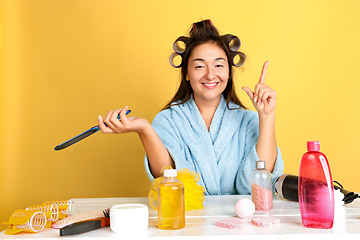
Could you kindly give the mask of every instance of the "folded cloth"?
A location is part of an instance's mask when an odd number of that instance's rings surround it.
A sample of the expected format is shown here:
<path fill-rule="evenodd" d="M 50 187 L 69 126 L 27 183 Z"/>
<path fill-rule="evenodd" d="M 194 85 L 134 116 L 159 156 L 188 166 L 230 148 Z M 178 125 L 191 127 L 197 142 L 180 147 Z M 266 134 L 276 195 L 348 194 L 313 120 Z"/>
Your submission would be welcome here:
<path fill-rule="evenodd" d="M 174 105 L 169 108 L 158 113 L 154 119 L 152 125 L 168 151 L 175 164 L 176 169 L 187 168 L 191 171 L 200 172 L 200 179 L 199 183 L 205 188 L 205 195 L 218 195 L 251 194 L 251 181 L 250 177 L 252 172 L 255 168 L 255 162 L 260 160 L 256 151 L 256 145 L 259 133 L 259 122 L 257 113 L 250 110 L 244 110 L 234 103 L 230 102 L 229 105 L 230 109 L 227 108 L 225 98 L 222 96 L 211 123 L 209 132 L 192 96 L 189 101 L 179 105 Z M 280 150 L 278 147 L 277 159 L 272 173 L 273 183 L 283 172 L 283 162 Z M 145 154 L 145 169 L 150 180 L 153 181 L 154 178 L 151 172 L 147 156 Z"/>

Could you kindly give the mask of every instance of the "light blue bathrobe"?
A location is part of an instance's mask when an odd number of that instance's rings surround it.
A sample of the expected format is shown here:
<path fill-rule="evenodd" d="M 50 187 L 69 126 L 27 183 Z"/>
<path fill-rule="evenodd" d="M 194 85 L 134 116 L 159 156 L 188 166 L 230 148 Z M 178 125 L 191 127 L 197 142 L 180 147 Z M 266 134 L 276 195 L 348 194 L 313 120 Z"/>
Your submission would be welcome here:
<path fill-rule="evenodd" d="M 199 183 L 206 189 L 205 195 L 220 195 L 251 194 L 251 174 L 255 167 L 255 162 L 260 160 L 255 149 L 259 133 L 259 124 L 258 115 L 255 111 L 241 109 L 229 110 L 226 106 L 226 99 L 222 96 L 221 101 L 217 108 L 208 131 L 204 121 L 193 98 L 183 104 L 172 106 L 168 109 L 161 111 L 154 119 L 152 125 L 154 129 L 171 155 L 177 169 L 187 168 L 201 174 Z M 282 174 L 284 164 L 278 147 L 278 154 L 272 175 L 273 181 Z M 145 156 L 145 168 L 148 176 L 151 182 L 154 178 L 151 173 L 147 156 Z M 240 108 L 235 103 L 229 103 L 230 108 Z"/>

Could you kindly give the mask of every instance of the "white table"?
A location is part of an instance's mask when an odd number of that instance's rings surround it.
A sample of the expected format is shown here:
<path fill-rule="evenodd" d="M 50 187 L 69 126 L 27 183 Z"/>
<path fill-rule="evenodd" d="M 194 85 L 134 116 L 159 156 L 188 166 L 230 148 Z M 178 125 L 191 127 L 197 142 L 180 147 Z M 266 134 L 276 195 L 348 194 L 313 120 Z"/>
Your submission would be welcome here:
<path fill-rule="evenodd" d="M 263 228 L 253 225 L 250 221 L 245 223 L 243 229 L 227 229 L 215 226 L 215 221 L 236 217 L 235 208 L 236 202 L 241 198 L 250 198 L 250 196 L 207 196 L 204 205 L 204 209 L 200 210 L 195 210 L 186 212 L 186 227 L 179 230 L 161 230 L 157 228 L 157 212 L 150 207 L 148 198 L 120 198 L 116 199 L 117 203 L 143 203 L 148 205 L 150 211 L 149 226 L 146 231 L 132 233 L 131 235 L 127 234 L 119 234 L 112 232 L 110 228 L 106 227 L 89 232 L 73 236 L 66 237 L 66 238 L 85 239 L 159 239 L 164 240 L 169 238 L 174 239 L 240 239 L 244 240 L 249 239 L 273 240 L 290 239 L 322 239 L 326 236 L 326 240 L 339 239 L 360 239 L 360 199 L 355 200 L 354 202 L 345 206 L 346 213 L 336 216 L 333 229 L 316 229 L 306 228 L 302 225 L 298 203 L 285 200 L 280 200 L 276 195 L 274 198 L 274 206 L 273 210 L 265 212 L 256 211 L 255 216 L 262 216 L 271 215 L 281 219 L 280 224 L 269 228 Z M 38 233 L 22 233 L 15 235 L 5 235 L 3 231 L 0 234 L 0 239 L 55 239 L 64 238 L 59 236 L 59 230 L 51 229 L 45 229 Z M 99 209 L 104 209 L 105 204 L 108 199 L 96 199 L 104 204 L 99 204 Z M 75 206 L 75 212 L 86 210 L 87 206 L 82 209 L 78 206 Z"/>

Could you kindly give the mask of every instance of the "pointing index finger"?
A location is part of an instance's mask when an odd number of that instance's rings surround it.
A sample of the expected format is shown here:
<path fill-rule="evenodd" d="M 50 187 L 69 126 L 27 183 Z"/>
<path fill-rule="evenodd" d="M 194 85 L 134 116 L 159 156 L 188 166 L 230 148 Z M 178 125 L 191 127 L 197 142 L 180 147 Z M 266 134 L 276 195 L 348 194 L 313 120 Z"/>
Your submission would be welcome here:
<path fill-rule="evenodd" d="M 265 83 L 266 73 L 267 73 L 267 69 L 269 62 L 270 61 L 266 61 L 263 66 L 259 81 L 258 83 Z"/>

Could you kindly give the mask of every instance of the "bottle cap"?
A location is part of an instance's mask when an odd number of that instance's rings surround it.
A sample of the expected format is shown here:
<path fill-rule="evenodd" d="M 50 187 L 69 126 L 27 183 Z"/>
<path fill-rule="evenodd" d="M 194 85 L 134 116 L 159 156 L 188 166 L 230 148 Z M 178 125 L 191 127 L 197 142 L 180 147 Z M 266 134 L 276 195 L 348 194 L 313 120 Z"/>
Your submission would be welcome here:
<path fill-rule="evenodd" d="M 256 161 L 256 169 L 265 169 L 265 161 Z"/>
<path fill-rule="evenodd" d="M 164 174 L 163 172 L 164 177 L 176 177 L 177 175 L 177 170 L 175 169 L 168 169 L 164 170 Z"/>
<path fill-rule="evenodd" d="M 318 141 L 307 141 L 307 151 L 310 152 L 319 152 L 320 150 L 320 142 Z"/>

